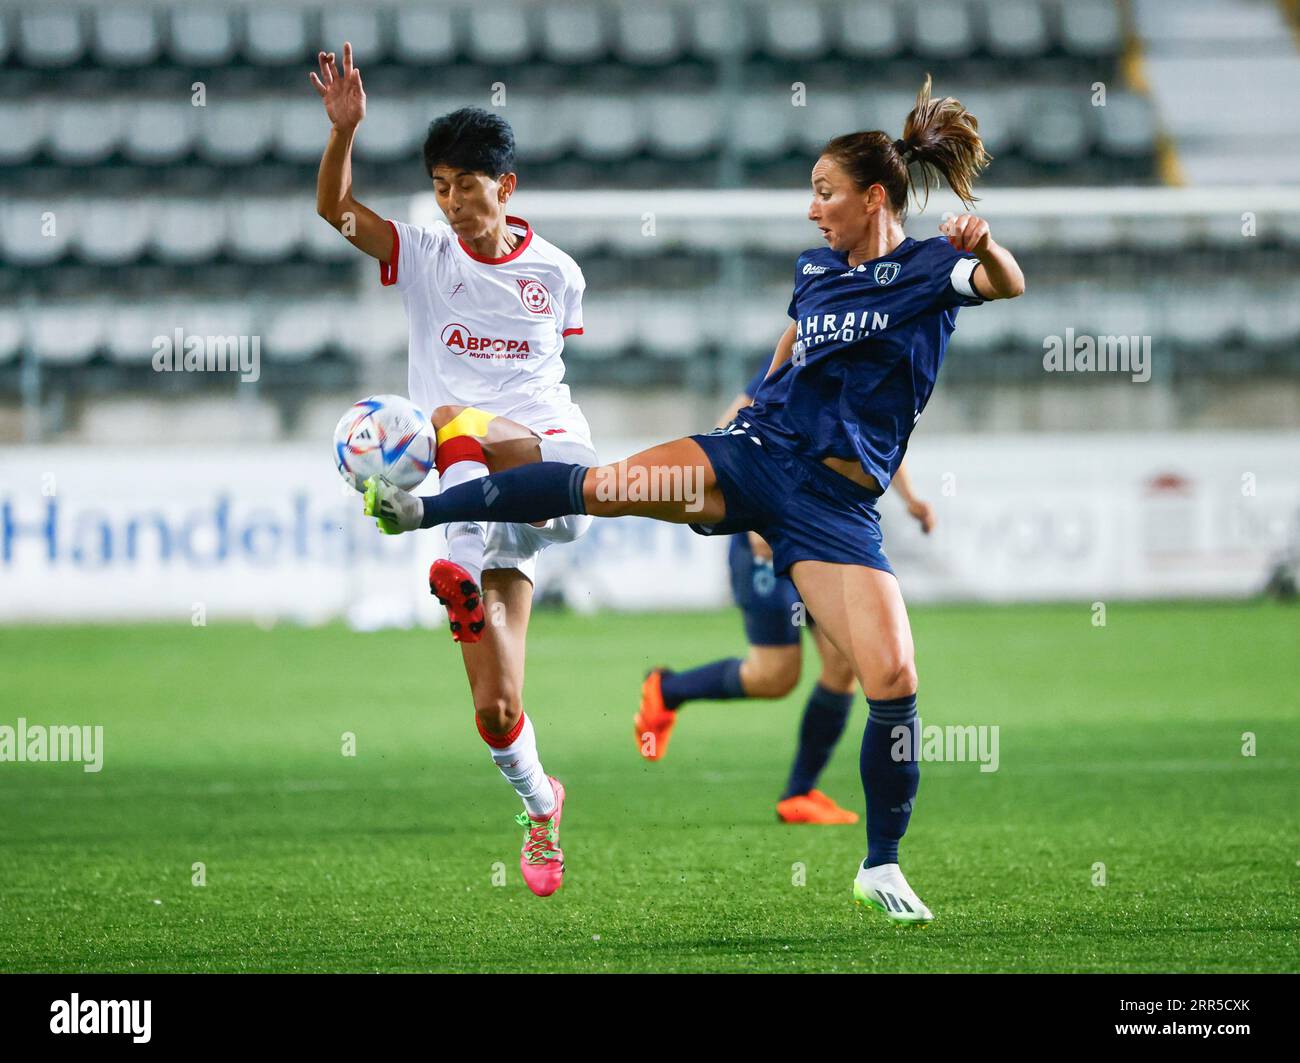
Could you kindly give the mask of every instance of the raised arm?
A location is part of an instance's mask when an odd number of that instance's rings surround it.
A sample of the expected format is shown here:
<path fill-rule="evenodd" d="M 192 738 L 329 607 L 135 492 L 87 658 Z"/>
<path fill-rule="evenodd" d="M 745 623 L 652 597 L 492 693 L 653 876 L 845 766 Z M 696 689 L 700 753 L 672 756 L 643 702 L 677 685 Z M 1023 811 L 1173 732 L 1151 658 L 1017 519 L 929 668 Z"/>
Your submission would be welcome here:
<path fill-rule="evenodd" d="M 972 283 L 977 293 L 984 299 L 992 300 L 1018 297 L 1025 291 L 1025 278 L 1013 255 L 992 239 L 987 222 L 973 214 L 963 214 L 944 221 L 939 231 L 948 238 L 951 245 L 958 250 L 968 252 L 980 261 L 972 275 Z"/>
<path fill-rule="evenodd" d="M 383 262 L 391 261 L 395 238 L 391 226 L 377 214 L 357 201 L 352 194 L 351 154 L 358 127 L 365 116 L 366 99 L 359 70 L 354 66 L 351 45 L 345 42 L 343 54 L 343 71 L 341 75 L 336 65 L 334 53 L 318 53 L 319 75 L 314 71 L 308 77 L 323 102 L 331 123 L 328 141 L 319 167 L 317 186 L 317 213 L 361 251 Z"/>

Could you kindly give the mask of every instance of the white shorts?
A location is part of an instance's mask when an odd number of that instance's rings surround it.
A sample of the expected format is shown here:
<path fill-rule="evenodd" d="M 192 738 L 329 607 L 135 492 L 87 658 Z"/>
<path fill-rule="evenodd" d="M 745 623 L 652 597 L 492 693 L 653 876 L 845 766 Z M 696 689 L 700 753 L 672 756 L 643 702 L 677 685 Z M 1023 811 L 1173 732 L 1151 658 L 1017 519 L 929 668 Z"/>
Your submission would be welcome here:
<path fill-rule="evenodd" d="M 525 524 L 487 522 L 484 526 L 485 538 L 484 569 L 518 569 L 526 578 L 535 583 L 536 561 L 541 551 L 551 544 L 573 542 L 588 530 L 593 518 L 584 514 L 553 518 L 540 528 Z M 598 464 L 597 456 L 589 444 L 578 436 L 566 433 L 559 435 L 539 435 L 542 460 L 594 466 Z"/>

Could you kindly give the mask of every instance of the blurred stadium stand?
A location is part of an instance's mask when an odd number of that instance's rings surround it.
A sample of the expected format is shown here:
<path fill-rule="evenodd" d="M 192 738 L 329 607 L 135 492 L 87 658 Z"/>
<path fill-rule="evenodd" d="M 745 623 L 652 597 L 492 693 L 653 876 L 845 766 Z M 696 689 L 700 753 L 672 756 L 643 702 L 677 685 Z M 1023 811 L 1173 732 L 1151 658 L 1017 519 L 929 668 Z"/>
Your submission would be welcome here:
<path fill-rule="evenodd" d="M 366 83 L 370 111 L 357 141 L 357 195 L 389 216 L 409 217 L 411 196 L 428 189 L 418 151 L 429 118 L 467 103 L 488 107 L 499 89 L 519 140 L 521 188 L 532 190 L 802 188 L 819 146 L 834 132 L 879 127 L 897 135 L 924 72 L 976 112 L 994 160 L 986 186 L 1058 190 L 1156 187 L 1168 173 L 1167 100 L 1158 115 L 1145 79 L 1133 75 L 1139 35 L 1115 0 L 757 0 L 741 3 L 561 3 L 185 4 L 182 3 L 0 5 L 0 330 L 0 440 L 42 423 L 45 435 L 90 435 L 117 400 L 136 410 L 141 394 L 203 404 L 234 386 L 230 379 L 151 372 L 152 337 L 172 332 L 260 335 L 264 362 L 256 400 L 274 409 L 256 422 L 270 435 L 309 432 L 342 395 L 404 387 L 405 321 L 395 295 L 377 290 L 374 271 L 314 214 L 314 179 L 328 121 L 306 80 L 317 50 L 352 40 Z M 1247 201 L 1213 215 L 1001 217 L 997 235 L 1020 255 L 1033 295 L 1003 311 L 963 315 L 946 380 L 959 387 L 1043 388 L 1042 337 L 1063 332 L 1159 332 L 1166 379 L 1197 389 L 1288 377 L 1293 395 L 1300 343 L 1300 231 L 1295 213 L 1264 217 L 1255 236 L 1242 237 Z M 624 389 L 690 389 L 694 420 L 739 384 L 781 331 L 794 252 L 813 242 L 799 200 L 786 217 L 670 225 L 656 239 L 574 213 L 535 224 L 579 260 L 589 280 L 587 335 L 569 345 L 570 381 L 622 413 Z M 1235 161 L 1237 181 L 1277 179 Z M 1167 416 L 1194 422 L 1200 408 L 1191 401 Z M 1159 30 L 1142 3 L 1142 45 Z M 21 402 L 40 404 L 42 418 L 17 417 Z"/>

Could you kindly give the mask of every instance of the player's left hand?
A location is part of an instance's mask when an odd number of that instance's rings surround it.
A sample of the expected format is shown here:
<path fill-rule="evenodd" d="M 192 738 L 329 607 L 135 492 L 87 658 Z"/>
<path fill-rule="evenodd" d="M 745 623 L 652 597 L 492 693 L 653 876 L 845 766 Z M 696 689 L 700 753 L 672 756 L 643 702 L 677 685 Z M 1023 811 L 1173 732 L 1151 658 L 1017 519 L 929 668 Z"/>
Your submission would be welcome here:
<path fill-rule="evenodd" d="M 365 481 L 364 504 L 364 515 L 376 518 L 377 527 L 384 534 L 394 535 L 418 529 L 423 521 L 424 508 L 419 498 L 399 488 L 380 477 L 371 476 Z"/>
<path fill-rule="evenodd" d="M 935 524 L 934 508 L 927 502 L 918 499 L 908 504 L 908 513 L 919 522 L 923 533 L 930 534 Z"/>
<path fill-rule="evenodd" d="M 973 214 L 959 214 L 945 219 L 939 227 L 940 233 L 948 238 L 949 242 L 955 249 L 976 255 L 980 255 L 988 249 L 991 239 L 988 223 L 983 219 Z"/>

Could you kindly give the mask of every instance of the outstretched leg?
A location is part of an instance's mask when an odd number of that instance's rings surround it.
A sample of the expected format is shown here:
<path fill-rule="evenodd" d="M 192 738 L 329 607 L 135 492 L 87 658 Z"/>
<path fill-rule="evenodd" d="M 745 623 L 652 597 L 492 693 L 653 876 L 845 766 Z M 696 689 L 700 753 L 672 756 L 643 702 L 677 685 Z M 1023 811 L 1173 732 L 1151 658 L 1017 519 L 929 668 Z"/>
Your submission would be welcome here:
<path fill-rule="evenodd" d="M 638 515 L 675 523 L 717 523 L 726 516 L 726 503 L 711 464 L 700 445 L 689 437 L 661 444 L 616 464 L 591 468 L 557 462 L 538 462 L 503 471 L 422 499 L 375 478 L 368 481 L 365 502 L 366 514 L 377 517 L 382 531 L 396 533 L 458 521 L 497 521 L 505 523 L 535 523 L 574 513 L 608 517 Z"/>

